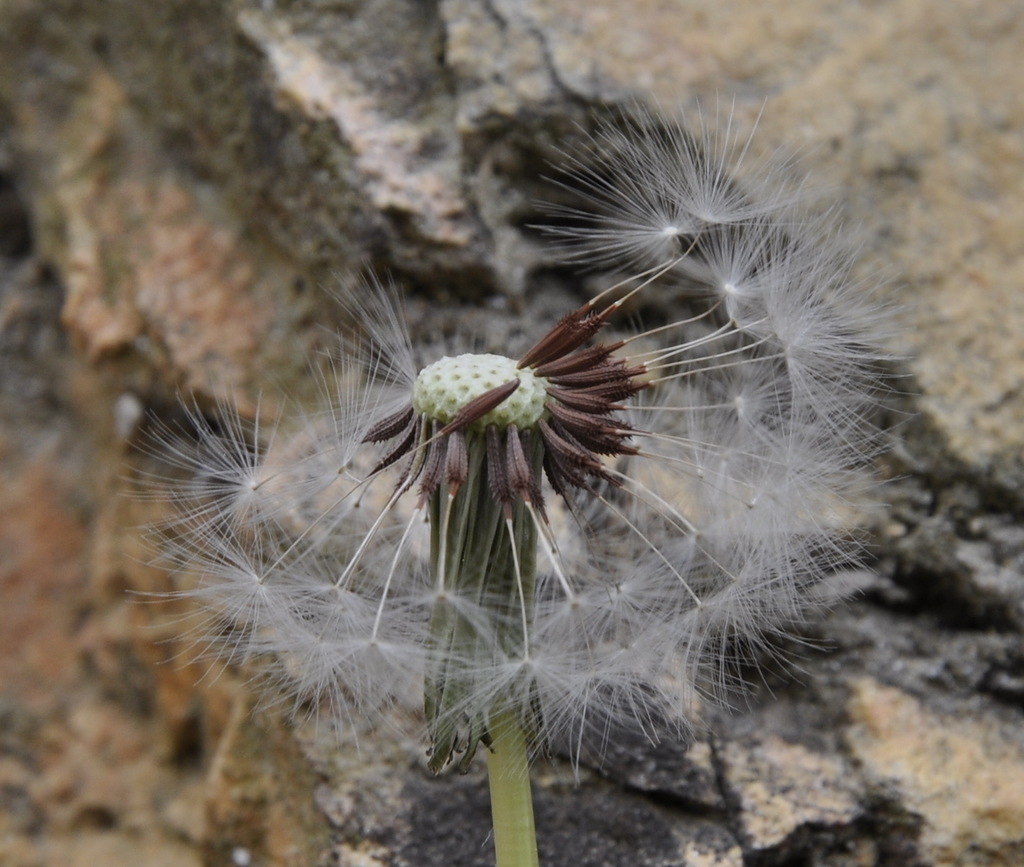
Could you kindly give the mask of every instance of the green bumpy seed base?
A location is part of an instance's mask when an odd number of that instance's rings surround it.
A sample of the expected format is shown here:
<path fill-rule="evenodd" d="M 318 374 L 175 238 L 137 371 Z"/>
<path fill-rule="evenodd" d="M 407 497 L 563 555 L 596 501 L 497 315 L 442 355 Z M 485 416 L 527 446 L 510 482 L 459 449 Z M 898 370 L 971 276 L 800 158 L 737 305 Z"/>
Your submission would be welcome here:
<path fill-rule="evenodd" d="M 490 390 L 517 378 L 521 382 L 516 391 L 498 406 L 480 418 L 472 427 L 482 429 L 493 423 L 503 430 L 513 423 L 522 430 L 533 426 L 544 416 L 548 382 L 546 378 L 536 376 L 530 369 L 519 369 L 513 359 L 493 354 L 465 354 L 454 357 L 444 357 L 424 368 L 419 374 L 413 386 L 412 404 L 416 412 L 445 424 L 449 423 L 469 402 Z"/>

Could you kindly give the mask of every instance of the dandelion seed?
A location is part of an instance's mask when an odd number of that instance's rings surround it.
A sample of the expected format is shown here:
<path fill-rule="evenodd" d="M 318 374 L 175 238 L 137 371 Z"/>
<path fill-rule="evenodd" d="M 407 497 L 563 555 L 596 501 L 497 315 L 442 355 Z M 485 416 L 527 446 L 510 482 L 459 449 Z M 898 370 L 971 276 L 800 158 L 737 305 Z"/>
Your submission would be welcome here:
<path fill-rule="evenodd" d="M 306 418 L 302 449 L 227 415 L 218 428 L 190 408 L 193 443 L 158 433 L 173 464 L 191 471 L 194 481 L 172 494 L 182 512 L 171 562 L 200 570 L 207 580 L 197 594 L 231 624 L 227 645 L 231 657 L 273 656 L 272 678 L 299 701 L 324 701 L 341 718 L 373 716 L 421 686 L 434 771 L 454 762 L 465 769 L 482 743 L 490 754 L 499 864 L 532 863 L 521 838 L 533 836 L 525 758 L 528 745 L 559 739 L 578 751 L 587 737 L 630 723 L 654 738 L 666 729 L 685 730 L 693 697 L 727 688 L 742 647 L 759 648 L 802 617 L 823 570 L 839 568 L 850 556 L 843 519 L 863 491 L 861 469 L 876 449 L 869 416 L 878 355 L 869 339 L 876 301 L 850 281 L 850 259 L 837 245 L 832 223 L 812 224 L 772 174 L 752 184 L 736 176 L 737 162 L 751 163 L 750 141 L 701 119 L 695 134 L 648 113 L 629 125 L 603 128 L 569 167 L 584 210 L 561 206 L 555 213 L 578 224 L 551 229 L 571 254 L 635 272 L 558 320 L 518 358 L 494 352 L 447 355 L 417 366 L 394 291 L 376 285 L 352 302 L 368 338 L 361 352 L 345 352 L 330 373 L 328 412 Z M 676 298 L 684 315 L 632 334 L 614 331 L 624 303 L 651 295 Z"/>

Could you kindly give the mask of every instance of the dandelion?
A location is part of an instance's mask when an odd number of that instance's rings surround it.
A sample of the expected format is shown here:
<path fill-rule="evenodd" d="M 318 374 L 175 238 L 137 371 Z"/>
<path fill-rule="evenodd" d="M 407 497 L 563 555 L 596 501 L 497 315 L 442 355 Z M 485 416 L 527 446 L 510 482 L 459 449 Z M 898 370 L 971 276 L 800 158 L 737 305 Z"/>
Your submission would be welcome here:
<path fill-rule="evenodd" d="M 537 863 L 527 768 L 529 751 L 556 740 L 578 753 L 587 737 L 629 724 L 655 738 L 666 730 L 685 731 L 694 699 L 729 687 L 737 666 L 803 617 L 821 576 L 850 560 L 849 515 L 864 490 L 862 469 L 876 448 L 869 418 L 878 356 L 869 339 L 878 305 L 855 281 L 832 217 L 811 219 L 767 163 L 748 177 L 750 142 L 702 120 L 696 132 L 640 111 L 625 122 L 603 126 L 569 168 L 577 205 L 553 207 L 551 232 L 572 260 L 613 267 L 627 275 L 551 325 L 524 354 L 450 352 L 420 364 L 406 332 L 396 291 L 374 283 L 351 306 L 364 328 L 361 346 L 347 346 L 323 376 L 328 407 L 303 418 L 292 435 L 247 424 L 225 409 L 212 424 L 193 406 L 187 410 L 189 440 L 158 431 L 157 444 L 191 478 L 171 493 L 180 508 L 167 556 L 204 577 L 195 594 L 218 615 L 214 641 L 234 660 L 268 656 L 270 678 L 297 701 L 325 705 L 340 719 L 371 718 L 421 688 L 432 770 L 468 765 L 482 743 L 489 755 L 497 858 L 501 866 Z M 675 311 L 641 330 L 625 330 L 626 313 L 643 307 Z"/>

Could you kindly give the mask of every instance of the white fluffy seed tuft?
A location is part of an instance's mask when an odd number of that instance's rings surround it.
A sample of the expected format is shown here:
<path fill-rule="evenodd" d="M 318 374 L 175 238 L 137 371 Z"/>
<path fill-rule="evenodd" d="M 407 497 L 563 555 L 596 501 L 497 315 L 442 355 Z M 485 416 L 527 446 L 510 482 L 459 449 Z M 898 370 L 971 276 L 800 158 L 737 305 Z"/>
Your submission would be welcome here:
<path fill-rule="evenodd" d="M 202 576 L 192 596 L 215 611 L 197 645 L 217 644 L 231 661 L 272 658 L 270 678 L 304 708 L 317 701 L 345 720 L 379 719 L 395 703 L 416 695 L 433 670 L 458 669 L 460 689 L 451 710 L 453 728 L 503 702 L 544 736 L 580 751 L 588 729 L 600 739 L 619 726 L 632 724 L 648 735 L 686 729 L 693 699 L 731 689 L 739 669 L 812 609 L 821 577 L 851 564 L 861 504 L 871 484 L 863 470 L 878 449 L 878 437 L 870 421 L 879 386 L 872 333 L 886 316 L 875 295 L 851 279 L 851 259 L 832 217 L 811 220 L 773 162 L 754 159 L 750 138 L 704 117 L 687 129 L 648 111 L 631 125 L 622 118 L 600 129 L 568 168 L 579 206 L 554 208 L 559 224 L 550 230 L 576 261 L 634 274 L 564 321 L 561 336 L 571 344 L 575 327 L 594 345 L 605 333 L 585 332 L 589 314 L 631 293 L 639 310 L 657 308 L 660 323 L 615 343 L 625 378 L 642 369 L 645 389 L 617 391 L 600 377 L 590 386 L 570 364 L 547 380 L 502 354 L 451 354 L 417 371 L 396 293 L 375 283 L 346 301 L 366 338 L 345 344 L 323 379 L 324 407 L 298 414 L 296 425 L 247 422 L 223 406 L 215 423 L 190 402 L 182 432 L 157 426 L 149 453 L 161 452 L 171 467 L 155 477 L 180 514 L 157 529 L 165 566 Z M 460 432 L 470 441 L 489 425 L 524 430 L 564 427 L 560 447 L 540 456 L 529 503 L 519 503 L 536 528 L 536 550 L 517 552 L 537 580 L 509 600 L 465 593 L 433 576 L 431 547 L 448 523 L 470 523 L 476 501 L 461 515 L 438 480 L 474 486 L 498 464 L 468 462 L 465 442 L 453 436 L 445 451 L 420 449 L 474 400 L 516 380 L 512 394 Z M 445 647 L 431 640 L 432 623 L 457 617 L 471 637 Z M 562 421 L 546 407 L 567 380 L 576 384 L 577 407 L 561 407 Z M 521 439 L 495 449 L 520 476 Z M 416 474 L 431 479 L 442 503 L 429 513 Z M 586 422 L 586 411 L 596 405 L 607 408 Z M 606 449 L 619 436 L 630 448 Z M 447 552 L 460 565 L 464 550 Z"/>

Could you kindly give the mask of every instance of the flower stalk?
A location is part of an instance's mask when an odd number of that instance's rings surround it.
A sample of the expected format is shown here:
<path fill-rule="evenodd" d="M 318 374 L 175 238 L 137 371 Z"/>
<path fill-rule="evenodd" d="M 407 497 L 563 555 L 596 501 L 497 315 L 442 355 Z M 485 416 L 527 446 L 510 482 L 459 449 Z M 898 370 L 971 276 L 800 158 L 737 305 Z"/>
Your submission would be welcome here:
<path fill-rule="evenodd" d="M 492 719 L 492 742 L 488 760 L 489 783 L 497 867 L 538 867 L 538 858 L 530 782 L 526 735 L 513 714 L 504 711 Z"/>

